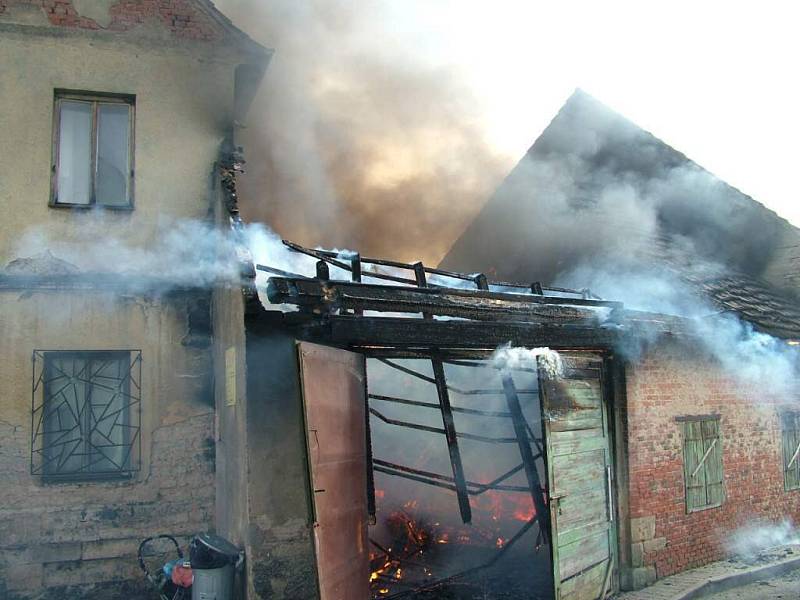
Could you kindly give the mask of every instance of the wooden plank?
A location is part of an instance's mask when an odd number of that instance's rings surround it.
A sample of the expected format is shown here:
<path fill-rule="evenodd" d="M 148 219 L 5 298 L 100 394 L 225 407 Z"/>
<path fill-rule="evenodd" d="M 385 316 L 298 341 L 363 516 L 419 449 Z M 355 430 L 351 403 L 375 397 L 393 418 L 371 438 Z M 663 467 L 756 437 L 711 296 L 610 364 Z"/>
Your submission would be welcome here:
<path fill-rule="evenodd" d="M 563 582 L 560 591 L 559 600 L 596 600 L 600 597 L 605 579 L 610 566 L 608 560 L 599 563 L 591 567 L 579 577 L 575 577 Z"/>
<path fill-rule="evenodd" d="M 552 457 L 553 467 L 559 474 L 559 479 L 551 486 L 553 495 L 574 494 L 586 490 L 599 489 L 605 492 L 605 476 L 606 454 L 605 448 L 597 450 L 570 455 L 563 454 Z"/>
<path fill-rule="evenodd" d="M 575 319 L 584 318 L 595 319 L 597 314 L 586 307 L 606 307 L 621 308 L 622 304 L 618 302 L 498 292 L 486 290 L 447 288 L 421 288 L 339 281 L 323 282 L 301 278 L 272 277 L 269 281 L 267 291 L 270 302 L 278 304 L 324 305 L 394 312 L 417 312 L 425 311 L 435 314 L 450 314 L 438 311 L 473 310 L 497 313 L 541 311 L 541 315 L 549 315 Z"/>
<path fill-rule="evenodd" d="M 431 321 L 409 318 L 336 316 L 328 316 L 327 322 L 302 326 L 296 334 L 307 339 L 353 347 L 368 347 L 465 348 L 474 347 L 492 351 L 499 345 L 509 343 L 513 345 L 530 347 L 547 346 L 556 349 L 566 347 L 609 348 L 620 339 L 620 334 L 615 330 L 567 325 L 515 322 L 488 322 L 459 320 Z"/>
<path fill-rule="evenodd" d="M 797 451 L 796 448 L 800 446 L 800 427 L 798 427 L 798 421 L 800 421 L 800 417 L 795 413 L 794 418 L 793 427 L 788 438 L 790 441 L 790 447 L 796 447 L 792 453 L 791 449 L 787 460 L 790 461 L 794 457 Z M 790 476 L 787 481 L 792 486 L 788 489 L 795 489 L 800 487 L 800 460 L 795 459 L 795 462 L 793 466 L 787 465 L 789 467 L 788 472 Z"/>
<path fill-rule="evenodd" d="M 593 434 L 593 430 L 573 430 L 562 432 L 555 432 L 554 439 L 552 446 L 551 456 L 567 455 L 596 450 L 605 450 L 607 443 L 606 439 Z M 570 437 L 562 440 L 561 435 L 574 434 L 579 433 L 590 433 L 584 437 Z"/>
<path fill-rule="evenodd" d="M 558 544 L 569 544 L 604 531 L 609 531 L 611 524 L 605 518 L 604 514 L 601 519 L 592 522 L 588 522 L 583 526 L 559 532 L 558 539 Z"/>
<path fill-rule="evenodd" d="M 610 557 L 609 537 L 607 530 L 566 545 L 559 544 L 559 569 L 562 582 L 585 569 Z"/>
<path fill-rule="evenodd" d="M 797 489 L 800 485 L 800 454 L 797 452 L 800 447 L 800 413 L 784 413 L 781 420 L 782 428 L 783 459 L 785 483 L 785 490 L 790 490 Z"/>
<path fill-rule="evenodd" d="M 608 512 L 606 504 L 605 487 L 600 487 L 604 482 L 598 480 L 594 490 L 581 490 L 574 493 L 566 493 L 559 501 L 559 526 L 558 541 L 566 540 L 576 536 L 571 532 L 580 531 L 584 528 L 599 523 L 608 523 Z M 586 536 L 578 535 L 579 539 Z"/>
<path fill-rule="evenodd" d="M 501 376 L 504 392 L 511 417 L 523 466 L 540 530 L 543 539 L 546 543 L 550 539 L 549 526 L 549 508 L 545 502 L 536 464 L 529 440 L 528 429 L 514 381 L 510 373 L 504 371 Z"/>
<path fill-rule="evenodd" d="M 723 465 L 722 459 L 723 445 L 719 433 L 719 421 L 715 420 L 710 420 L 702 422 L 705 453 L 709 453 L 705 461 L 704 468 L 706 473 L 707 501 L 709 506 L 714 506 L 721 505 L 725 499 Z"/>
<path fill-rule="evenodd" d="M 557 432 L 575 430 L 602 430 L 603 422 L 602 418 L 598 416 L 598 417 L 579 419 L 557 418 L 553 419 L 549 419 L 550 427 L 552 431 Z"/>
<path fill-rule="evenodd" d="M 458 443 L 452 410 L 450 403 L 446 380 L 442 361 L 433 357 L 431 360 L 437 392 L 439 399 L 444 430 L 452 469 L 460 513 L 463 523 L 470 523 L 472 517 L 463 466 Z"/>

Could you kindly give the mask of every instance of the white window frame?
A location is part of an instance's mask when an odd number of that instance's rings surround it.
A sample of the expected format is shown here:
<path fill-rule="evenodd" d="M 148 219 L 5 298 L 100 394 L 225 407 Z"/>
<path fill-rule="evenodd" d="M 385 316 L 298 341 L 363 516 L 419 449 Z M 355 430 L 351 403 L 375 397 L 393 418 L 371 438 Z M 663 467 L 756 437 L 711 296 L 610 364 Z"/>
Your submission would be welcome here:
<path fill-rule="evenodd" d="M 135 170 L 134 166 L 135 130 L 135 96 L 127 94 L 117 94 L 73 91 L 56 89 L 55 93 L 53 109 L 52 153 L 51 164 L 51 187 L 49 205 L 53 207 L 80 208 L 91 208 L 100 207 L 110 210 L 132 210 L 134 206 L 134 180 Z M 90 201 L 86 203 L 59 202 L 58 181 L 60 137 L 60 128 L 61 106 L 63 101 L 91 103 L 92 107 L 91 156 L 90 160 L 92 165 L 90 186 L 91 192 Z M 128 198 L 126 204 L 105 204 L 97 202 L 96 193 L 96 182 L 98 105 L 119 103 L 129 105 L 128 158 Z"/>

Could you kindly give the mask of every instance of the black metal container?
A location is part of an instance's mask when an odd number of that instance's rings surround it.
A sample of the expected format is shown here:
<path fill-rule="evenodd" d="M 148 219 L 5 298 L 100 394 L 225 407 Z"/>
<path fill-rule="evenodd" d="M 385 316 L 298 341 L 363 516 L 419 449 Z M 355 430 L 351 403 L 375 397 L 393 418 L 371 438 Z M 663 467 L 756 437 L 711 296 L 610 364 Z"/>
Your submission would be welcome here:
<path fill-rule="evenodd" d="M 191 541 L 189 545 L 189 556 L 192 569 L 215 569 L 234 564 L 237 562 L 240 553 L 239 549 L 226 539 L 209 533 L 203 533 L 195 536 Z"/>

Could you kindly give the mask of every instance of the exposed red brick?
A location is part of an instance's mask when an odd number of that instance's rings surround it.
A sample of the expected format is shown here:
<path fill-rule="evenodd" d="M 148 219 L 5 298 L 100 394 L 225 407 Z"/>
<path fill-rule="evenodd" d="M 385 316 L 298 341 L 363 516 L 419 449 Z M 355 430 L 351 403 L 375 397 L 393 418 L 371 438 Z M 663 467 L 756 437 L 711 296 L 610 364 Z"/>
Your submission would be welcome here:
<path fill-rule="evenodd" d="M 219 40 L 223 34 L 220 28 L 190 1 L 179 0 L 122 0 L 109 8 L 111 21 L 106 29 L 113 31 L 127 31 L 150 18 L 160 19 L 172 33 L 181 38 L 208 41 Z M 0 13 L 4 12 L 8 6 L 15 4 L 25 4 L 42 7 L 52 25 L 91 30 L 102 29 L 93 19 L 80 16 L 74 7 L 71 0 L 0 0 Z"/>
<path fill-rule="evenodd" d="M 655 565 L 659 578 L 720 559 L 727 555 L 726 543 L 738 529 L 760 522 L 800 521 L 800 491 L 784 491 L 778 407 L 800 402 L 798 397 L 774 397 L 753 386 L 746 386 L 709 359 L 687 355 L 686 350 L 662 348 L 654 350 L 628 371 L 628 435 L 630 512 L 632 517 L 656 516 L 656 538 L 665 537 L 668 545 L 662 550 L 644 554 L 645 565 Z M 685 501 L 681 429 L 674 417 L 701 414 L 719 414 L 723 454 L 726 500 L 721 507 L 686 514 Z"/>

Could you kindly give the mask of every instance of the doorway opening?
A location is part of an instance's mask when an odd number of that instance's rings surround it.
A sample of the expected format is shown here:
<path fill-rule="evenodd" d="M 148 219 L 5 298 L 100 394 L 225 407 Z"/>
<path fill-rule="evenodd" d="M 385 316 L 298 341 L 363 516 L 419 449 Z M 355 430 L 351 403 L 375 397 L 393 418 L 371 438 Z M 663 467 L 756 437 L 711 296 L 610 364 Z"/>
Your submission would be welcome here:
<path fill-rule="evenodd" d="M 374 523 L 369 529 L 370 557 L 370 589 L 373 598 L 544 599 L 554 598 L 547 494 L 547 476 L 537 364 L 500 368 L 492 358 L 464 359 L 436 359 L 368 359 L 367 364 L 368 394 L 375 502 Z"/>

